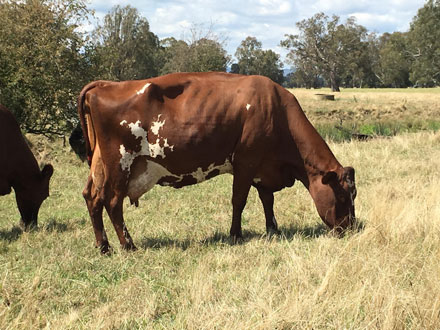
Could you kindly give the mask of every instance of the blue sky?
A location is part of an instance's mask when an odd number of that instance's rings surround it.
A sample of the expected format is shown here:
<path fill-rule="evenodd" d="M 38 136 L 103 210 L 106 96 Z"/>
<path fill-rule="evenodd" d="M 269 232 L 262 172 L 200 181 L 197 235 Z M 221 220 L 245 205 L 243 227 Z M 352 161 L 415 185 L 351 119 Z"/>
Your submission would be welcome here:
<path fill-rule="evenodd" d="M 100 20 L 116 5 L 126 6 L 130 5 L 138 9 L 141 15 L 149 21 L 151 31 L 160 38 L 173 37 L 180 39 L 189 40 L 191 36 L 190 28 L 195 25 L 201 30 L 207 31 L 212 25 L 213 31 L 221 40 L 225 40 L 225 48 L 230 55 L 234 55 L 236 49 L 247 36 L 254 36 L 261 42 L 264 49 L 271 49 L 284 56 L 287 52 L 279 46 L 280 40 L 284 39 L 284 35 L 297 33 L 295 23 L 308 18 L 319 12 L 323 12 L 330 16 L 335 14 L 341 17 L 341 21 L 345 22 L 346 18 L 352 16 L 356 17 L 357 23 L 363 25 L 371 32 L 381 33 L 399 31 L 407 31 L 412 20 L 419 8 L 423 7 L 425 0 L 359 0 L 355 1 L 341 0 L 206 0 L 167 0 L 157 1 L 89 0 L 89 7 L 95 10 L 95 16 Z"/>

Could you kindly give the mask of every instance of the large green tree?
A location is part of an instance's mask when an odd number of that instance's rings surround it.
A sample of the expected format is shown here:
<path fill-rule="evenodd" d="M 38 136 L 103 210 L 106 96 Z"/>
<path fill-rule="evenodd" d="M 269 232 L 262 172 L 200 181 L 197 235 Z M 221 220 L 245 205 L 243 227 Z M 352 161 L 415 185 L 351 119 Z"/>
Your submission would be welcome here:
<path fill-rule="evenodd" d="M 139 14 L 138 10 L 128 5 L 124 7 L 116 6 L 105 16 L 103 25 L 98 27 L 94 32 L 96 42 L 93 59 L 96 66 L 99 67 L 98 76 L 104 79 L 118 80 L 143 79 L 158 75 L 162 60 L 162 52 L 160 48 L 158 37 L 151 31 L 147 20 Z"/>
<path fill-rule="evenodd" d="M 363 26 L 356 24 L 354 18 L 348 18 L 345 24 L 340 24 L 338 16 L 333 16 L 331 19 L 323 13 L 319 13 L 308 19 L 306 19 L 296 24 L 300 32 L 298 35 L 286 35 L 286 39 L 281 41 L 281 45 L 289 50 L 288 58 L 294 66 L 301 68 L 311 66 L 317 70 L 328 82 L 333 91 L 338 91 L 344 77 L 350 76 L 357 79 L 360 72 L 358 62 L 359 56 L 361 56 L 365 47 L 364 42 L 367 36 L 367 31 Z"/>
<path fill-rule="evenodd" d="M 6 1 L 2 0 L 0 4 L 0 102 L 9 108 L 15 115 L 22 128 L 28 132 L 47 134 L 63 134 L 71 129 L 76 113 L 76 97 L 81 88 L 88 79 L 88 64 L 81 49 L 85 46 L 83 35 L 78 32 L 78 28 L 89 13 L 84 2 L 80 0 L 40 0 Z"/>
<path fill-rule="evenodd" d="M 407 33 L 396 32 L 392 33 L 385 33 L 378 38 L 376 44 L 378 57 L 374 69 L 377 78 L 381 87 L 391 87 L 395 88 L 408 87 L 410 84 L 409 78 L 410 72 L 410 65 L 411 65 L 407 49 Z"/>
<path fill-rule="evenodd" d="M 235 55 L 238 61 L 233 68 L 233 72 L 248 75 L 253 75 L 253 74 L 266 76 L 278 83 L 282 83 L 284 78 L 282 69 L 283 65 L 278 54 L 271 50 L 262 50 L 262 43 L 254 37 L 249 36 L 241 42 L 240 46 L 237 49 Z"/>
<path fill-rule="evenodd" d="M 412 59 L 410 79 L 415 85 L 422 86 L 438 86 L 440 82 L 440 0 L 428 0 L 424 6 L 418 12 L 411 24 L 409 34 L 409 53 Z"/>

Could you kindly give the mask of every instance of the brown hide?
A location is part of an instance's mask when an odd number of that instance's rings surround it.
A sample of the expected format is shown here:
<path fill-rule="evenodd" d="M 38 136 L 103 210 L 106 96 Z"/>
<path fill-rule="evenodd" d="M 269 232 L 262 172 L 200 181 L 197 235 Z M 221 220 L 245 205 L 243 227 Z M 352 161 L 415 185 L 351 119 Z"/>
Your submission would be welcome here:
<path fill-rule="evenodd" d="M 39 170 L 38 164 L 22 135 L 19 126 L 11 112 L 4 107 L 0 105 L 0 195 L 5 195 L 10 193 L 13 187 L 16 197 L 17 205 L 21 215 L 21 221 L 25 228 L 37 226 L 37 220 L 39 209 L 42 203 L 49 196 L 49 181 L 54 169 L 50 164 L 44 166 L 42 171 Z"/>
<path fill-rule="evenodd" d="M 342 229 L 351 224 L 354 218 L 354 169 L 343 168 L 305 116 L 295 97 L 289 92 L 269 79 L 261 76 L 245 76 L 222 73 L 179 73 L 141 81 L 112 82 L 98 81 L 87 85 L 80 94 L 78 108 L 81 123 L 86 140 L 86 146 L 91 172 L 84 194 L 93 223 L 97 244 L 104 253 L 108 250 L 108 243 L 102 222 L 102 209 L 106 207 L 122 245 L 126 248 L 135 248 L 125 226 L 122 213 L 122 201 L 126 196 L 137 205 L 138 198 L 155 184 L 171 186 L 176 188 L 197 183 L 223 173 L 233 173 L 233 216 L 230 233 L 234 239 L 241 237 L 241 215 L 251 186 L 256 187 L 263 204 L 268 232 L 277 231 L 277 225 L 273 212 L 273 192 L 293 185 L 296 180 L 300 180 L 310 192 L 320 216 L 329 227 Z"/>

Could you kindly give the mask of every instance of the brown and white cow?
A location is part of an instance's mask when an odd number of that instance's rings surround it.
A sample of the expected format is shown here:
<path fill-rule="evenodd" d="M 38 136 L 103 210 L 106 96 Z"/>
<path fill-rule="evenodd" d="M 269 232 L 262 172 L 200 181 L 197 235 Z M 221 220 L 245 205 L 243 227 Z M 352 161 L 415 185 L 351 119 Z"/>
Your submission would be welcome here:
<path fill-rule="evenodd" d="M 114 226 L 121 244 L 126 250 L 135 248 L 123 220 L 123 199 L 128 196 L 131 202 L 137 204 L 139 198 L 156 184 L 177 188 L 198 183 L 223 173 L 233 173 L 232 218 L 230 234 L 234 240 L 242 236 L 241 217 L 251 185 L 257 189 L 264 208 L 267 232 L 277 231 L 277 223 L 273 213 L 274 192 L 293 185 L 296 180 L 300 180 L 310 192 L 322 220 L 331 228 L 344 229 L 354 222 L 354 200 L 356 193 L 353 168 L 341 166 L 327 145 L 307 119 L 295 97 L 289 92 L 269 79 L 261 76 L 246 76 L 222 73 L 179 73 L 146 80 L 118 82 L 100 81 L 93 82 L 84 87 L 79 97 L 78 111 L 86 142 L 86 150 L 91 170 L 86 187 L 83 193 L 88 207 L 96 237 L 96 243 L 103 253 L 108 251 L 109 245 L 103 225 L 102 212 L 105 207 Z"/>
<path fill-rule="evenodd" d="M 40 207 L 42 203 L 49 195 L 49 182 L 53 172 L 53 167 L 49 164 L 45 165 L 41 171 L 35 158 L 22 135 L 18 124 L 12 113 L 3 106 L 0 105 L 0 195 L 5 195 L 10 193 L 12 188 L 14 189 L 18 208 L 21 215 L 21 225 L 26 229 L 37 226 L 37 219 Z"/>

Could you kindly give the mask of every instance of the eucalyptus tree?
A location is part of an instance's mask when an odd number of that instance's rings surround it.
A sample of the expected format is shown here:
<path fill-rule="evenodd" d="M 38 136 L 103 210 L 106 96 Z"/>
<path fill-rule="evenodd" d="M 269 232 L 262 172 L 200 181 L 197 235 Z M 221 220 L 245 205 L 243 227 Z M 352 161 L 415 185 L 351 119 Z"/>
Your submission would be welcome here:
<path fill-rule="evenodd" d="M 224 50 L 225 41 L 213 32 L 212 26 L 207 30 L 200 26 L 193 25 L 190 30 L 190 38 L 187 40 L 178 40 L 174 38 L 167 38 L 160 41 L 164 51 L 164 65 L 161 70 L 161 73 L 184 72 L 199 72 L 218 71 L 222 72 L 226 71 L 230 58 L 225 49 Z"/>
<path fill-rule="evenodd" d="M 158 75 L 162 64 L 162 53 L 159 42 L 159 38 L 150 30 L 150 26 L 147 19 L 141 16 L 137 9 L 128 5 L 124 7 L 117 5 L 104 17 L 103 25 L 98 26 L 93 33 L 95 41 L 95 65 L 100 68 L 98 74 L 100 78 L 116 80 L 143 79 Z"/>
<path fill-rule="evenodd" d="M 340 24 L 338 16 L 334 15 L 331 19 L 323 13 L 318 13 L 312 17 L 296 23 L 300 33 L 296 35 L 286 35 L 285 39 L 281 41 L 281 45 L 289 50 L 288 57 L 289 61 L 295 66 L 302 67 L 314 67 L 328 82 L 333 91 L 339 91 L 344 76 L 351 75 L 353 76 L 359 73 L 358 59 L 364 49 L 367 36 L 367 31 L 363 26 L 356 24 L 355 19 L 351 17 L 347 19 L 346 24 Z"/>
<path fill-rule="evenodd" d="M 235 55 L 238 61 L 234 66 L 234 72 L 249 75 L 256 74 L 266 76 L 278 83 L 282 83 L 284 79 L 282 69 L 283 65 L 280 59 L 280 55 L 271 50 L 262 50 L 262 43 L 254 37 L 249 36 L 244 40 L 243 40 L 237 49 Z"/>
<path fill-rule="evenodd" d="M 428 0 L 423 7 L 419 9 L 410 26 L 410 30 L 408 34 L 409 42 L 409 48 L 408 52 L 412 61 L 410 79 L 413 83 L 419 86 L 436 86 L 440 85 L 440 31 L 439 27 L 440 23 L 440 0 Z"/>

